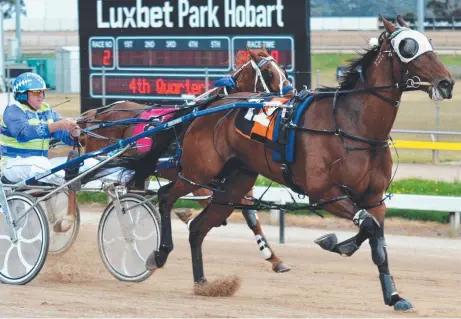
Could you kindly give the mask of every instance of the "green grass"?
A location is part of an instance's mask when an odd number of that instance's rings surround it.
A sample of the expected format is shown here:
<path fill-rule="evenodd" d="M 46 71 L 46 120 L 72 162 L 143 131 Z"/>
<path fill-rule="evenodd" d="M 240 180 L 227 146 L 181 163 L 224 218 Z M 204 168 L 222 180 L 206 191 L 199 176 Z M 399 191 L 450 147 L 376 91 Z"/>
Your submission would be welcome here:
<path fill-rule="evenodd" d="M 336 72 L 337 66 L 348 64 L 347 60 L 357 57 L 357 55 L 351 54 L 326 53 L 325 53 L 320 54 L 311 54 L 311 61 L 312 65 L 311 67 L 312 73 L 319 69 L 322 73 L 325 72 Z"/>
<path fill-rule="evenodd" d="M 79 204 L 99 203 L 106 204 L 108 203 L 108 197 L 107 193 L 103 192 L 92 192 L 82 191 L 77 193 L 77 200 Z"/>
<path fill-rule="evenodd" d="M 449 223 L 449 213 L 441 212 L 428 211 L 410 210 L 388 209 L 386 213 L 386 218 L 392 217 L 396 217 L 403 218 L 408 220 L 429 221 L 445 224 Z"/>
<path fill-rule="evenodd" d="M 399 194 L 411 194 L 428 195 L 451 196 L 461 196 L 461 183 L 458 182 L 454 183 L 416 179 L 403 179 L 405 180 L 394 181 L 391 186 L 389 190 L 390 193 Z"/>
<path fill-rule="evenodd" d="M 445 64 L 448 65 L 456 65 L 460 66 L 461 64 L 461 56 L 457 55 L 439 55 L 440 60 Z"/>

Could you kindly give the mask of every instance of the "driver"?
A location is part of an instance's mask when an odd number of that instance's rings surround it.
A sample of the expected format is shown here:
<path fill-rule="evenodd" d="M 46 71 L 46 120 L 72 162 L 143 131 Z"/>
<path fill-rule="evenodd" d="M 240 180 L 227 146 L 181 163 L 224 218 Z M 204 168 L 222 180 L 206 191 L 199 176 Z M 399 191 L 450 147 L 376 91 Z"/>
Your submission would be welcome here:
<path fill-rule="evenodd" d="M 67 161 L 67 158 L 63 157 L 48 159 L 48 151 L 51 138 L 59 140 L 70 146 L 74 145 L 74 139 L 80 135 L 80 128 L 74 120 L 66 118 L 62 118 L 59 114 L 52 110 L 50 106 L 44 102 L 46 87 L 45 82 L 42 77 L 34 73 L 26 72 L 17 77 L 13 83 L 13 92 L 16 103 L 7 106 L 0 122 L 1 126 L 0 145 L 1 161 L 3 175 L 9 182 L 16 183 L 33 177 Z M 44 177 L 40 181 L 51 184 L 58 185 L 65 184 L 65 172 L 61 170 L 54 174 Z M 88 169 L 98 162 L 94 159 L 84 161 L 83 169 Z"/>

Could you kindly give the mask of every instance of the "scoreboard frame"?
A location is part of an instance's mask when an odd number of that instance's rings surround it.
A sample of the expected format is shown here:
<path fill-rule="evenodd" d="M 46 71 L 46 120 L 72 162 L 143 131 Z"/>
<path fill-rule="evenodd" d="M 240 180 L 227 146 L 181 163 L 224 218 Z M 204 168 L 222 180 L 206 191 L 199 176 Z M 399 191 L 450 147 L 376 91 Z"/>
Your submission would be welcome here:
<path fill-rule="evenodd" d="M 110 103 L 123 99 L 138 100 L 143 104 L 150 100 L 161 104 L 176 103 L 180 100 L 188 100 L 191 96 L 150 96 L 143 94 L 94 94 L 93 79 L 98 76 L 126 78 L 130 76 L 144 78 L 152 84 L 152 77 L 166 76 L 170 78 L 176 77 L 181 81 L 188 77 L 192 80 L 207 76 L 212 80 L 226 75 L 236 70 L 235 54 L 242 49 L 242 39 L 248 43 L 271 42 L 276 46 L 265 50 L 278 50 L 283 61 L 286 65 L 285 69 L 294 85 L 299 89 L 304 85 L 311 87 L 310 28 L 310 0 L 177 0 L 173 1 L 153 0 L 78 0 L 80 53 L 81 112 L 102 106 L 103 101 Z M 177 40 L 179 51 L 180 41 L 197 40 L 203 53 L 197 54 L 186 48 L 188 52 L 184 57 L 188 61 L 178 66 L 180 52 L 171 53 L 170 66 L 159 66 L 163 57 L 150 60 L 143 49 L 128 62 L 136 66 L 127 66 L 119 64 L 122 41 L 144 39 L 157 41 Z M 212 54 L 212 49 L 203 46 L 213 39 L 218 39 L 226 42 L 219 54 Z M 154 16 L 158 18 L 163 7 L 163 13 L 170 10 L 170 17 L 161 24 L 157 18 L 154 28 Z M 102 62 L 97 62 L 94 58 L 101 59 L 106 55 L 108 66 L 104 67 Z M 225 59 L 229 60 L 221 67 L 215 67 Z M 197 59 L 197 66 L 192 66 L 192 59 Z M 266 16 L 257 16 L 258 12 L 265 12 Z M 107 43 L 95 43 L 91 41 L 110 41 Z M 235 10 L 226 16 L 230 9 Z M 208 60 L 211 67 L 206 67 Z M 155 54 L 155 48 L 151 51 Z"/>

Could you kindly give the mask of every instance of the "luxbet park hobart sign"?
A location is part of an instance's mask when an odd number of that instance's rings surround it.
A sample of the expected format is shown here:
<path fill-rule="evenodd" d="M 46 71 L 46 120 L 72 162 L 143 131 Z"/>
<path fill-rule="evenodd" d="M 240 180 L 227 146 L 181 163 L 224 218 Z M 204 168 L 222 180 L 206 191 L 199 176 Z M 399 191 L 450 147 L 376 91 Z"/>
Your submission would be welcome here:
<path fill-rule="evenodd" d="M 216 80 L 236 70 L 236 57 L 246 53 L 246 47 L 255 49 L 263 45 L 274 58 L 286 71 L 291 81 L 300 90 L 304 84 L 310 87 L 310 15 L 309 0 L 102 0 L 79 0 L 79 21 L 81 84 L 81 112 L 109 103 L 127 99 L 145 103 L 181 103 L 210 89 Z"/>
<path fill-rule="evenodd" d="M 165 1 L 162 5 L 154 6 L 148 6 L 141 0 L 136 0 L 136 6 L 130 6 L 116 7 L 110 6 L 107 13 L 104 12 L 104 0 L 97 0 L 97 24 L 98 28 L 160 28 L 164 27 L 168 28 L 183 27 L 197 28 L 202 27 L 210 28 L 229 27 L 271 27 L 273 26 L 284 27 L 283 14 L 284 7 L 283 0 L 274 0 L 274 4 L 258 5 L 253 4 L 251 0 L 245 0 L 243 4 L 238 4 L 236 0 L 207 0 L 206 5 L 194 5 L 188 0 L 178 0 L 175 8 L 170 1 Z M 221 13 L 224 17 L 224 22 L 220 21 L 219 17 Z"/>

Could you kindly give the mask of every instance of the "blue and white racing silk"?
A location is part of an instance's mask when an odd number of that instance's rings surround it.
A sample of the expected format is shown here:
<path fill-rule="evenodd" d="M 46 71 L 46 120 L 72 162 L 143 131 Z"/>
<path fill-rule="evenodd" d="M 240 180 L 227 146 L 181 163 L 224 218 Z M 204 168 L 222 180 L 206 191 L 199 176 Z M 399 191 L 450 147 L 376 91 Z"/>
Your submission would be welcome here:
<path fill-rule="evenodd" d="M 51 133 L 49 131 L 48 124 L 59 121 L 61 119 L 58 113 L 54 112 L 47 103 L 42 103 L 41 108 L 37 110 L 33 110 L 29 107 L 18 103 L 7 106 L 5 110 L 1 121 L 0 142 L 1 164 L 12 158 L 21 157 L 25 158 L 33 156 L 39 156 L 48 157 L 48 151 L 51 138 L 57 139 L 68 145 L 73 145 L 73 139 L 68 130 L 61 130 Z"/>

